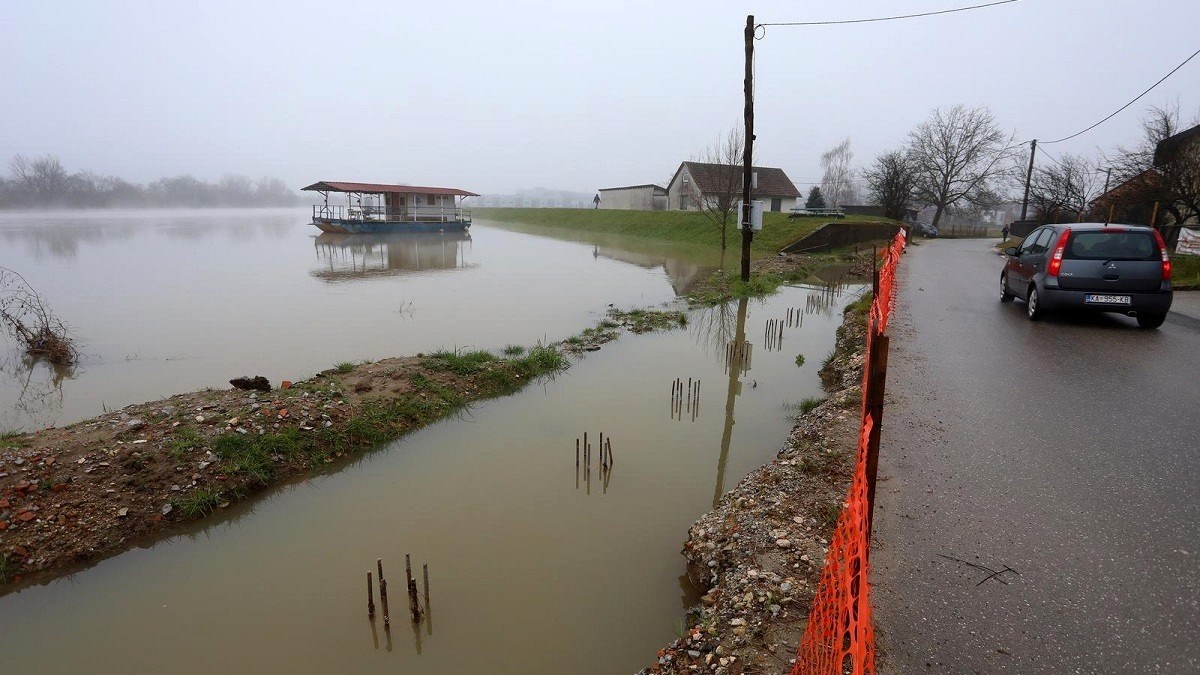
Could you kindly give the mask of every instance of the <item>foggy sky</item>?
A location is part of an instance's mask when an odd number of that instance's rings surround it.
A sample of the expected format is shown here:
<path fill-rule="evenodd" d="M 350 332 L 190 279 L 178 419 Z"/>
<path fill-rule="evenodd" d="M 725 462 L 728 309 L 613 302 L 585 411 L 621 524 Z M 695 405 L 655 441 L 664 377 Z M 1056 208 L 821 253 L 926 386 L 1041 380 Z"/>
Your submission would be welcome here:
<path fill-rule="evenodd" d="M 296 189 L 316 180 L 355 180 L 453 186 L 488 194 L 536 186 L 584 191 L 611 186 L 667 181 L 680 161 L 690 158 L 742 118 L 743 25 L 748 12 L 762 22 L 859 18 L 977 4 L 974 0 L 600 2 L 210 1 L 45 2 L 40 0 L 2 0 L 0 9 L 0 174 L 13 154 L 57 154 L 70 171 L 87 169 L 140 182 L 187 172 L 208 180 L 226 173 L 279 176 Z M 849 135 L 859 164 L 902 144 L 906 133 L 936 106 L 988 105 L 1005 130 L 1046 141 L 1076 132 L 1114 111 L 1197 49 L 1195 0 L 1024 0 L 1010 5 L 925 19 L 833 27 L 771 27 L 756 45 L 756 164 L 783 167 L 797 183 L 819 180 L 818 154 Z M 1186 122 L 1200 112 L 1200 57 L 1129 110 L 1079 139 L 1045 148 L 1056 155 L 1136 142 L 1141 114 L 1149 104 L 1179 103 Z"/>

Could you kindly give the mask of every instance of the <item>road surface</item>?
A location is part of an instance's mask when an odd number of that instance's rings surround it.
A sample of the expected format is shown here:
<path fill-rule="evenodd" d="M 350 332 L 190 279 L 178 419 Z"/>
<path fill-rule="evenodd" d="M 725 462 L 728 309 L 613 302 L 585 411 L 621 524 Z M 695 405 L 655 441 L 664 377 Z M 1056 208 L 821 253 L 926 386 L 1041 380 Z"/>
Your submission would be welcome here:
<path fill-rule="evenodd" d="M 1200 673 L 1200 498 L 1200 319 L 1173 313 L 1159 330 L 1145 331 L 1127 317 L 1050 317 L 1037 323 L 1026 320 L 1023 302 L 999 303 L 1000 259 L 985 240 L 934 240 L 910 248 L 902 260 L 892 334 L 871 562 L 881 673 Z"/>

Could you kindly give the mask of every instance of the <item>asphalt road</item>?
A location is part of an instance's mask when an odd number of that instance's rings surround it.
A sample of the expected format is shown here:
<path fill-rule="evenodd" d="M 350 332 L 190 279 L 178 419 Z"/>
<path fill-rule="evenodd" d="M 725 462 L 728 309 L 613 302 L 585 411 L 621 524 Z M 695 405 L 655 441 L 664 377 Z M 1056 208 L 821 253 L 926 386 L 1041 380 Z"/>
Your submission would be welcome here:
<path fill-rule="evenodd" d="M 911 247 L 902 260 L 892 334 L 871 559 L 880 673 L 1200 673 L 1200 475 L 1200 320 L 1173 313 L 1159 330 L 1143 331 L 1128 317 L 1050 317 L 1037 323 L 1026 320 L 1024 302 L 999 303 L 999 273 L 1003 262 L 983 240 L 935 240 Z"/>

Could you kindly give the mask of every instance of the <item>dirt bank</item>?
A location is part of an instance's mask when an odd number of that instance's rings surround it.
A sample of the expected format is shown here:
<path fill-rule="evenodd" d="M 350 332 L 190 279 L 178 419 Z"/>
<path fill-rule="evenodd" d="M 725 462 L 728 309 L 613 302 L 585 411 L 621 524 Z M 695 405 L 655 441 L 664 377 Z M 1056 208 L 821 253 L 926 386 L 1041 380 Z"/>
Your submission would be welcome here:
<path fill-rule="evenodd" d="M 825 402 L 800 417 L 777 459 L 748 476 L 722 498 L 719 507 L 700 518 L 690 529 L 683 550 L 690 579 L 705 592 L 700 605 L 689 612 L 687 634 L 658 652 L 657 663 L 643 670 L 642 674 L 707 672 L 723 675 L 750 673 L 781 673 L 789 671 L 811 606 L 828 543 L 850 483 L 859 424 L 866 302 L 849 307 L 838 333 L 834 355 L 820 373 L 829 395 Z"/>
<path fill-rule="evenodd" d="M 505 349 L 503 356 L 484 352 L 444 352 L 341 366 L 265 391 L 234 389 L 199 391 L 128 407 L 64 427 L 0 435 L 0 594 L 73 571 L 130 548 L 169 536 L 182 523 L 195 521 L 276 484 L 339 468 L 352 457 L 464 409 L 474 401 L 513 393 L 532 381 L 568 366 L 563 352 L 593 351 L 626 331 L 635 333 L 683 326 L 683 313 L 672 311 L 610 311 L 603 324 L 557 345 Z"/>

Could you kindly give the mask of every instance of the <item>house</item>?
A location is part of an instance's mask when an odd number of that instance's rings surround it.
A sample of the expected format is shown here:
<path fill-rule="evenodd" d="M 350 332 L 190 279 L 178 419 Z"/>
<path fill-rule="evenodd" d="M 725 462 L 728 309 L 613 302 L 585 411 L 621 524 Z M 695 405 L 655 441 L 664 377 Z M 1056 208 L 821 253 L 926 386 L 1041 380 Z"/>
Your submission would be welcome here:
<path fill-rule="evenodd" d="M 667 206 L 667 199 L 668 191 L 663 187 L 651 184 L 624 187 L 604 188 L 599 190 L 601 199 L 599 205 L 599 209 L 642 210 L 665 210 Z"/>
<path fill-rule="evenodd" d="M 686 161 L 680 164 L 667 189 L 667 208 L 671 210 L 701 210 L 706 202 L 728 199 L 739 203 L 742 195 L 743 167 Z M 769 167 L 753 167 L 752 171 L 756 174 L 756 186 L 752 190 L 752 199 L 765 201 L 765 211 L 786 212 L 797 205 L 801 194 L 782 169 Z"/>

